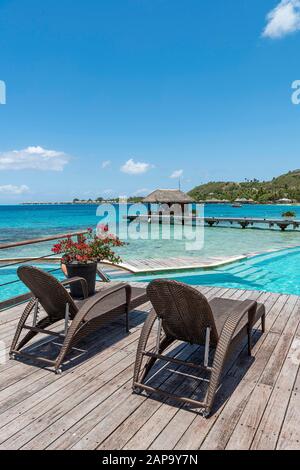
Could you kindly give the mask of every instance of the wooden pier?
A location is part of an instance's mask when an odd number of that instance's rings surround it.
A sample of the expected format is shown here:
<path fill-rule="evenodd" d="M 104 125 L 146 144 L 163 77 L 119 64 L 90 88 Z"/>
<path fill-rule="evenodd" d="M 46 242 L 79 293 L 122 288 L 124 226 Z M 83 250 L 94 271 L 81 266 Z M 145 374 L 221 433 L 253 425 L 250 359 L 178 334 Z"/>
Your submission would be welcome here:
<path fill-rule="evenodd" d="M 0 314 L 0 331 L 1 351 L 4 363 L 0 367 L 0 449 L 21 450 L 38 449 L 76 449 L 127 450 L 148 449 L 155 450 L 238 449 L 273 450 L 300 449 L 300 424 L 299 420 L 300 400 L 300 318 L 299 314 L 300 298 L 293 295 L 287 295 L 199 286 L 199 290 L 209 298 L 220 297 L 242 300 L 248 298 L 264 303 L 267 311 L 266 334 L 262 336 L 258 325 L 253 337 L 253 359 L 247 356 L 245 343 L 240 347 L 229 361 L 215 403 L 212 415 L 207 419 L 202 418 L 195 410 L 156 396 L 133 395 L 131 391 L 134 361 L 141 328 L 151 306 L 147 303 L 131 314 L 131 334 L 125 334 L 123 320 L 113 323 L 87 339 L 80 346 L 83 351 L 81 357 L 73 358 L 62 377 L 29 363 L 7 360 L 7 352 L 19 318 L 24 307 L 19 306 Z M 191 371 L 183 367 L 176 367 L 178 374 L 173 372 L 175 366 L 160 364 L 161 369 L 156 378 L 158 386 L 194 397 L 201 392 L 201 383 L 194 377 L 183 379 L 182 373 Z M 201 357 L 199 349 L 194 346 L 177 343 L 170 353 L 181 359 Z M 43 339 L 35 341 L 35 349 L 51 353 L 51 345 Z"/>
<path fill-rule="evenodd" d="M 247 217 L 203 217 L 175 215 L 170 215 L 153 214 L 149 215 L 129 215 L 124 217 L 130 222 L 135 221 L 143 223 L 159 223 L 157 224 L 169 223 L 172 225 L 191 225 L 191 226 L 199 224 L 199 226 L 204 225 L 211 227 L 220 225 L 222 226 L 237 225 L 244 229 L 248 227 L 257 228 L 262 227 L 266 227 L 270 229 L 277 227 L 282 231 L 284 231 L 288 228 L 296 229 L 300 228 L 300 220 L 290 219 L 251 218 Z"/>
<path fill-rule="evenodd" d="M 204 222 L 211 227 L 215 225 L 218 225 L 223 223 L 231 225 L 236 224 L 240 225 L 240 227 L 244 229 L 248 227 L 254 227 L 258 225 L 262 226 L 266 226 L 271 229 L 277 226 L 277 227 L 284 231 L 289 227 L 296 229 L 300 227 L 300 220 L 277 219 L 255 218 L 238 218 L 216 217 L 205 217 Z"/>

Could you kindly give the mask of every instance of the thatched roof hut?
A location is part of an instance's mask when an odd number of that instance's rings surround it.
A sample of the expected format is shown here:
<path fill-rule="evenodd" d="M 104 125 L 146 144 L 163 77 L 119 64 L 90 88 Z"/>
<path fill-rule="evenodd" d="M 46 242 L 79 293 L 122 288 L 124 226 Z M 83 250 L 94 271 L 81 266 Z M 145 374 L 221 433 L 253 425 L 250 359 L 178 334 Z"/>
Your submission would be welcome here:
<path fill-rule="evenodd" d="M 169 204 L 167 205 L 176 204 L 189 204 L 195 202 L 192 198 L 183 192 L 179 190 L 163 189 L 159 189 L 154 191 L 145 198 L 143 200 L 144 203 L 149 204 Z"/>
<path fill-rule="evenodd" d="M 145 198 L 143 199 L 143 203 L 148 205 L 148 215 L 150 216 L 152 213 L 152 204 L 161 206 L 166 205 L 171 208 L 171 206 L 174 213 L 177 213 L 176 207 L 181 207 L 179 212 L 184 213 L 186 205 L 194 203 L 194 200 L 189 196 L 183 192 L 179 190 L 162 189 L 158 189 L 150 194 Z"/>

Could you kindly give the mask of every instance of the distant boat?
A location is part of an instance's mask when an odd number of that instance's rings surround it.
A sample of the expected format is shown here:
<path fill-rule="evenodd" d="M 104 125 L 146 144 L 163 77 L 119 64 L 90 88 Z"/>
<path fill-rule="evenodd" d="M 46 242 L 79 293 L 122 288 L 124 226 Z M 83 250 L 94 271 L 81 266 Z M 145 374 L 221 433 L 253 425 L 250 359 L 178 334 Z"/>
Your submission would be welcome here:
<path fill-rule="evenodd" d="M 235 208 L 241 208 L 242 206 L 242 204 L 240 203 L 236 203 L 232 204 L 232 207 Z"/>

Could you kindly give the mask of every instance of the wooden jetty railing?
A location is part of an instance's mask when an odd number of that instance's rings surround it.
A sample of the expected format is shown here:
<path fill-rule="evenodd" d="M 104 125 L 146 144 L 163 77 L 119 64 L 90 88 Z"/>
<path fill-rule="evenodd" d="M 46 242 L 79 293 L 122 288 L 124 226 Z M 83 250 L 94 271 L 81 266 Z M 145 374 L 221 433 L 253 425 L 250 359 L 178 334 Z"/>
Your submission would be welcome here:
<path fill-rule="evenodd" d="M 277 226 L 280 230 L 284 231 L 289 227 L 296 229 L 300 227 L 300 220 L 288 219 L 279 219 L 259 218 L 241 217 L 237 218 L 233 217 L 201 217 L 178 215 L 150 214 L 152 215 L 143 215 L 137 216 L 133 215 L 125 216 L 128 221 L 139 220 L 142 222 L 153 223 L 162 223 L 169 219 L 171 224 L 183 224 L 203 223 L 211 227 L 223 224 L 227 224 L 231 225 L 236 224 L 245 229 L 248 227 L 254 227 L 255 225 L 266 226 L 270 229 Z"/>
<path fill-rule="evenodd" d="M 266 225 L 270 228 L 272 228 L 277 225 L 282 231 L 286 230 L 290 225 L 295 229 L 300 227 L 300 221 L 292 219 L 291 220 L 285 219 L 278 219 L 256 218 L 246 218 L 248 217 L 243 218 L 211 217 L 205 217 L 204 220 L 209 226 L 213 226 L 222 223 L 229 223 L 231 226 L 235 223 L 240 225 L 244 229 L 250 226 L 254 226 L 255 224 L 262 225 Z"/>
<path fill-rule="evenodd" d="M 22 241 L 3 244 L 0 244 L 0 252 L 4 250 L 26 246 L 31 245 L 45 243 L 51 241 L 56 241 L 70 237 L 77 237 L 79 242 L 88 231 L 80 231 L 64 234 L 60 234 L 46 237 L 42 238 L 32 239 Z M 49 261 L 52 257 L 56 257 L 55 253 L 51 253 L 42 256 L 25 258 L 24 255 L 22 258 L 6 259 L 5 258 L 0 260 L 0 276 L 1 274 L 1 269 L 9 268 L 10 267 L 19 265 L 25 262 L 38 262 Z M 0 302 L 0 311 L 28 300 L 31 296 L 30 292 L 26 294 L 20 295 Z M 18 278 L 14 279 L 14 280 L 2 283 L 0 283 L 0 288 L 1 288 L 21 282 Z M 60 267 L 49 270 L 48 272 L 52 272 L 59 271 Z"/>

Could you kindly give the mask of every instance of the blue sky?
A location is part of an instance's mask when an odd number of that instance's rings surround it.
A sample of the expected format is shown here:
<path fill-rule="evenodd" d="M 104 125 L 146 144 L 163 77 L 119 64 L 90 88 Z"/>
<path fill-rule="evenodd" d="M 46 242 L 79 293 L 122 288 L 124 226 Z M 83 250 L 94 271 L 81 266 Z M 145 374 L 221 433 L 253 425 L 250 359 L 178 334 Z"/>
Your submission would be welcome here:
<path fill-rule="evenodd" d="M 294 0 L 72 0 L 0 0 L 0 80 L 5 81 L 7 89 L 6 105 L 0 105 L 0 202 L 71 200 L 75 196 L 86 198 L 100 196 L 142 194 L 158 187 L 177 187 L 180 174 L 185 191 L 207 180 L 241 180 L 249 178 L 267 179 L 286 171 L 299 167 L 299 142 L 300 106 L 292 105 L 292 82 L 300 78 L 299 61 L 300 39 L 300 0 Z"/>

